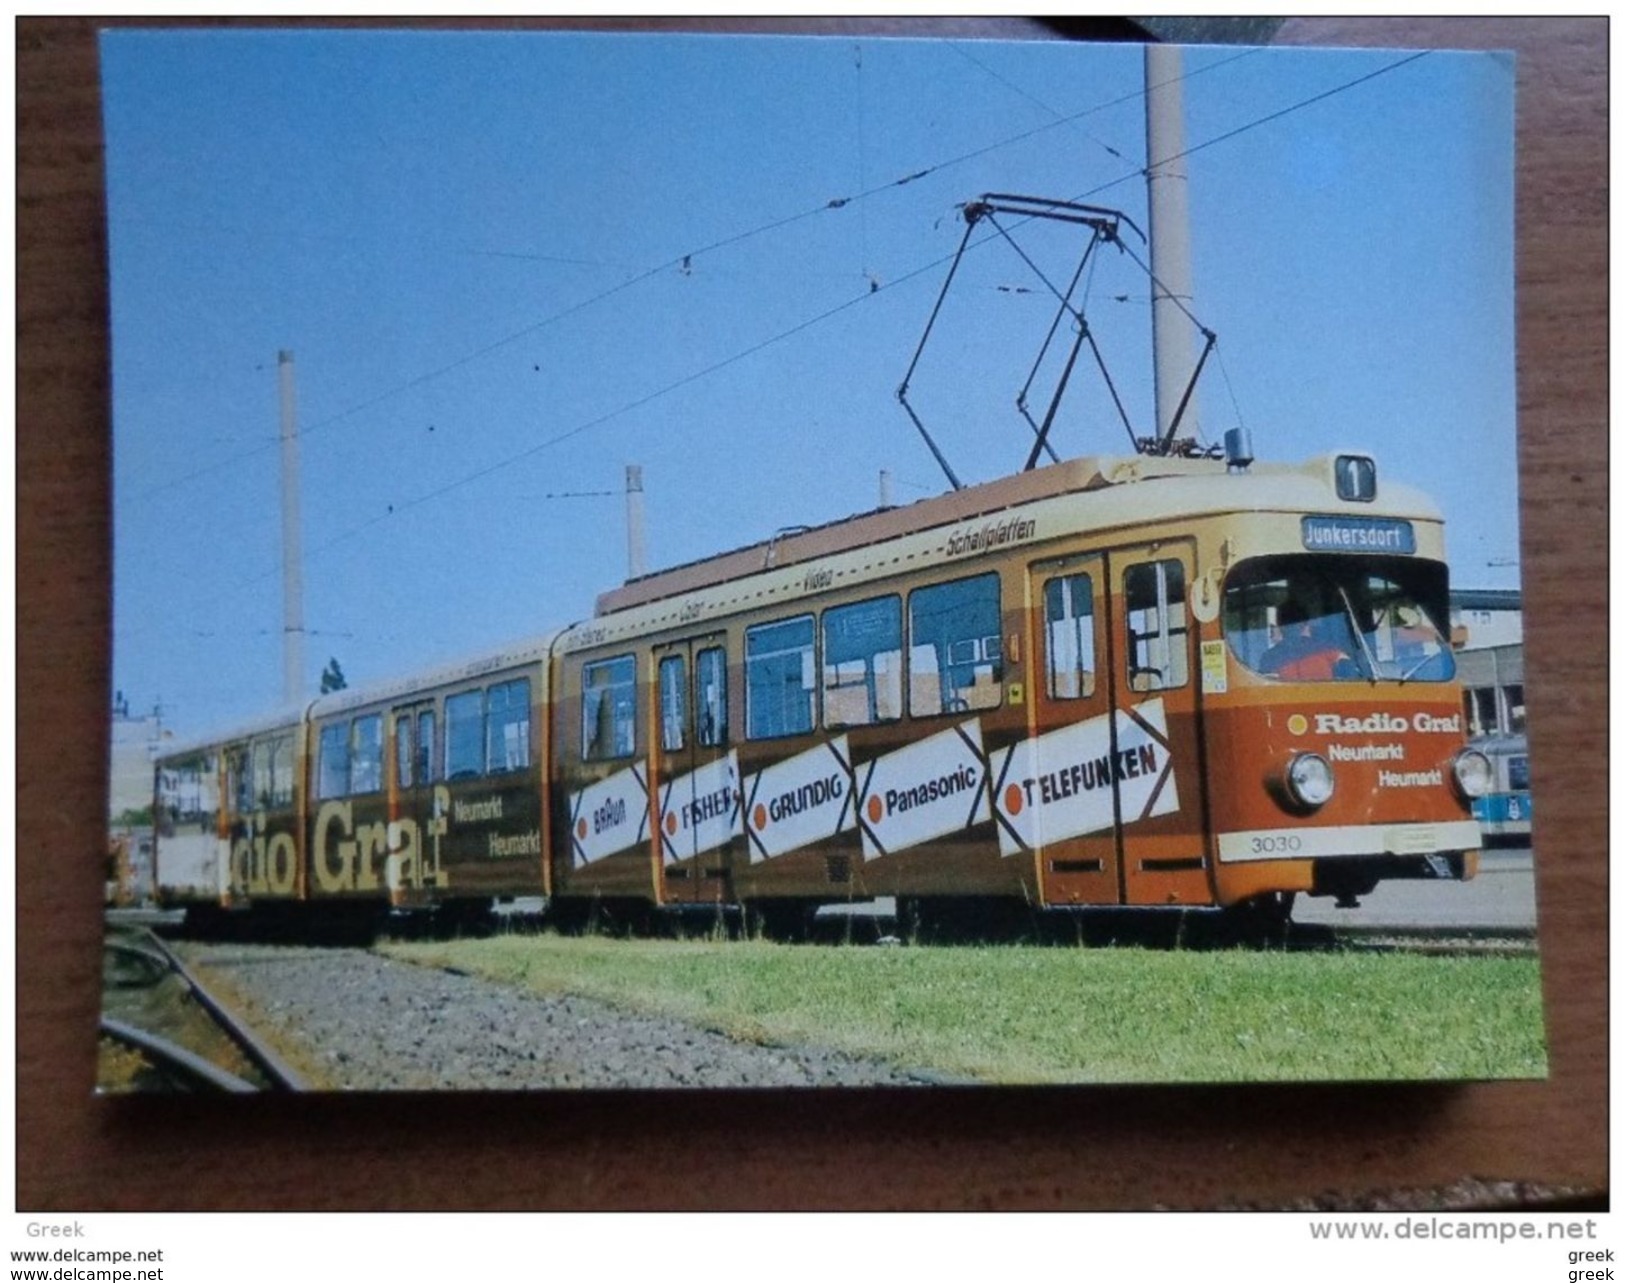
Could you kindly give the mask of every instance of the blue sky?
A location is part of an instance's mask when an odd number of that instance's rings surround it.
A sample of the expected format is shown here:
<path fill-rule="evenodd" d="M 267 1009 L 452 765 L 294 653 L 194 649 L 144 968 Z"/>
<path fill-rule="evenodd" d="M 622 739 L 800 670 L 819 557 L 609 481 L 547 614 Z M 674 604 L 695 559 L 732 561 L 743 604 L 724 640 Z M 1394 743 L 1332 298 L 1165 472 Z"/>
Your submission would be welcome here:
<path fill-rule="evenodd" d="M 1142 53 L 1136 46 L 691 36 L 116 31 L 103 37 L 114 365 L 116 688 L 185 733 L 256 715 L 281 703 L 277 351 L 295 353 L 301 421 L 308 681 L 333 654 L 356 685 L 574 622 L 626 574 L 623 466 L 644 466 L 651 565 L 673 564 L 874 506 L 882 468 L 903 503 L 947 485 L 894 396 L 963 230 L 958 206 L 990 189 L 1114 205 L 1145 227 Z M 1244 422 L 1261 457 L 1294 460 L 1346 445 L 1374 450 L 1386 475 L 1424 486 L 1444 507 L 1455 584 L 1510 587 L 1517 582 L 1512 270 L 1512 63 L 1499 55 L 1339 51 L 1189 49 L 1184 82 L 1196 314 L 1220 339 L 1199 395 L 1204 437 Z M 913 385 L 914 399 L 962 481 L 983 481 L 1020 468 L 1031 436 L 1011 407 L 1053 312 L 1038 280 L 997 242 L 969 253 Z M 1088 314 L 1137 431 L 1152 430 L 1147 280 L 1127 258 L 1105 254 L 1092 281 Z M 1053 436 L 1061 455 L 1122 451 L 1125 437 L 1097 380 L 1080 378 Z M 1015 233 L 1047 275 L 1068 275 L 1082 243 L 1038 226 Z"/>

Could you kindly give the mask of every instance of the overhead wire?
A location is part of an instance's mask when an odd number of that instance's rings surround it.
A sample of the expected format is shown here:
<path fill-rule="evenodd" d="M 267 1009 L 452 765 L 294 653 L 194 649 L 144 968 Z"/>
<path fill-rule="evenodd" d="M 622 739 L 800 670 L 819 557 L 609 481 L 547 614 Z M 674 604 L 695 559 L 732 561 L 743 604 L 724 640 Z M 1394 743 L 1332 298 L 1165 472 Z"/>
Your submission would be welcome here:
<path fill-rule="evenodd" d="M 1004 85 L 1013 92 L 1067 123 L 1076 124 L 1076 117 L 1067 118 L 1048 103 L 1029 92 L 969 52 L 962 41 L 948 41 L 948 46 L 993 79 Z M 1118 160 L 1127 162 L 1128 158 L 1119 150 L 1079 125 L 1076 131 Z M 1237 57 L 1246 56 L 1258 51 L 1249 50 Z M 1224 61 L 1235 61 L 1234 57 Z"/>
<path fill-rule="evenodd" d="M 691 268 L 694 259 L 782 229 L 815 216 L 844 208 L 1072 122 L 1146 95 L 1157 86 L 1148 86 L 1015 135 L 944 160 L 848 196 L 831 198 L 823 203 L 728 236 L 637 273 L 622 282 L 426 372 L 403 381 L 345 409 L 301 427 L 299 435 L 304 439 L 434 380 L 446 376 L 666 272 Z M 144 488 L 135 497 L 143 499 L 174 489 L 276 448 L 279 442 L 272 440 Z M 1248 48 L 1180 76 L 1170 84 L 1204 74 L 1259 52 Z"/>
<path fill-rule="evenodd" d="M 892 280 L 857 295 L 743 349 L 569 429 L 412 498 L 392 504 L 382 513 L 347 529 L 309 551 L 306 556 L 320 555 L 407 510 L 415 508 L 502 470 L 710 376 L 820 324 L 887 290 L 907 283 L 948 263 L 955 255 L 949 254 L 932 260 Z M 1192 155 L 1423 58 L 1429 51 L 1422 51 L 1188 148 L 1158 163 Z M 1145 172 L 1140 170 L 1106 182 L 1070 199 L 1075 202 L 1082 201 Z M 247 587 L 280 575 L 278 568 L 257 577 L 238 581 L 232 587 Z M 966 243 L 966 252 L 997 239 L 998 232 Z M 715 243 L 719 246 L 741 240 L 757 233 L 748 232 Z M 780 226 L 801 218 L 803 214 L 778 221 Z M 1018 221 L 1017 226 L 1040 216 L 1032 215 Z"/>

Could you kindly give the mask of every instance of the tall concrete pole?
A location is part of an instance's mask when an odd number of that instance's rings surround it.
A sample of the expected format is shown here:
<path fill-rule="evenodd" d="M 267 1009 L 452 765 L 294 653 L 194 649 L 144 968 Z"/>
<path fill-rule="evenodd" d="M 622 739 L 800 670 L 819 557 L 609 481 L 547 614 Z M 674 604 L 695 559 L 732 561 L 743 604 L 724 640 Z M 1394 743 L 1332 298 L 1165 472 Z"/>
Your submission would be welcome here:
<path fill-rule="evenodd" d="M 304 693 L 303 660 L 302 561 L 300 518 L 299 457 L 295 398 L 294 361 L 291 351 L 282 350 L 278 355 L 280 408 L 281 412 L 281 510 L 282 514 L 284 699 L 289 706 L 301 703 Z"/>
<path fill-rule="evenodd" d="M 1166 440 L 1195 364 L 1193 323 L 1178 304 L 1192 310 L 1192 285 L 1187 171 L 1181 153 L 1185 150 L 1182 101 L 1182 52 L 1180 47 L 1154 43 L 1145 45 L 1144 62 L 1146 89 L 1148 203 L 1152 284 L 1153 355 L 1158 439 Z M 1188 431 L 1197 421 L 1195 393 L 1179 424 Z"/>
<path fill-rule="evenodd" d="M 636 579 L 646 574 L 646 559 L 642 465 L 627 465 L 625 473 L 627 537 L 628 545 L 628 580 Z"/>

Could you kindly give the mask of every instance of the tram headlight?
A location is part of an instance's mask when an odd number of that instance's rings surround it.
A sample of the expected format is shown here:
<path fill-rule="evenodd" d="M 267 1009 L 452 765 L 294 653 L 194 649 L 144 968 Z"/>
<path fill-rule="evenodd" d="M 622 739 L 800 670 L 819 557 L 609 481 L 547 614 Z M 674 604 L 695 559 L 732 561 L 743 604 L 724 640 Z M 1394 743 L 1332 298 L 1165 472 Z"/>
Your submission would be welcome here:
<path fill-rule="evenodd" d="M 1313 809 L 1324 805 L 1333 795 L 1335 784 L 1332 768 L 1325 758 L 1315 753 L 1303 753 L 1295 756 L 1288 765 L 1285 775 L 1287 789 L 1293 801 L 1303 807 Z"/>
<path fill-rule="evenodd" d="M 1453 772 L 1458 789 L 1464 797 L 1470 800 L 1485 796 L 1493 787 L 1494 772 L 1492 764 L 1485 754 L 1475 749 L 1465 749 L 1457 754 L 1453 762 Z"/>

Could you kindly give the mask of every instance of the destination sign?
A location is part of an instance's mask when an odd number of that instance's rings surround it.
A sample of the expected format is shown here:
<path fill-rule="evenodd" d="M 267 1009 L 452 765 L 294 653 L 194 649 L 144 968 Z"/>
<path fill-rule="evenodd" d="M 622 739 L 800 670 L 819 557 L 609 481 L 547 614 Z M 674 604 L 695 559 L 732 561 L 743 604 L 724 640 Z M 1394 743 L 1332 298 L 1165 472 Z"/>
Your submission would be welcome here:
<path fill-rule="evenodd" d="M 1417 550 L 1412 523 L 1407 520 L 1326 515 L 1307 515 L 1302 518 L 1302 542 L 1306 550 L 1318 552 L 1380 552 L 1412 554 Z"/>

